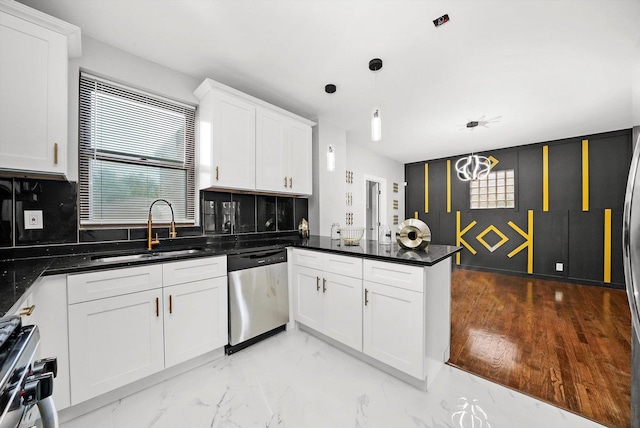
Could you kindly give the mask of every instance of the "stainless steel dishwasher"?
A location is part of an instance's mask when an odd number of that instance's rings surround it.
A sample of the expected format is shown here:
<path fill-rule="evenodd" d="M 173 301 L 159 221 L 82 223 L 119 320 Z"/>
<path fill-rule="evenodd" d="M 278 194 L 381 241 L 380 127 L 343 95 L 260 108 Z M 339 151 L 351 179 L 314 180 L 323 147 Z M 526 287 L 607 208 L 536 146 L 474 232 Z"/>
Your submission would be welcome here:
<path fill-rule="evenodd" d="M 265 338 L 284 330 L 289 317 L 287 268 L 286 249 L 268 249 L 229 255 L 227 261 L 228 270 L 229 304 L 229 345 L 225 348 L 228 355 Z"/>

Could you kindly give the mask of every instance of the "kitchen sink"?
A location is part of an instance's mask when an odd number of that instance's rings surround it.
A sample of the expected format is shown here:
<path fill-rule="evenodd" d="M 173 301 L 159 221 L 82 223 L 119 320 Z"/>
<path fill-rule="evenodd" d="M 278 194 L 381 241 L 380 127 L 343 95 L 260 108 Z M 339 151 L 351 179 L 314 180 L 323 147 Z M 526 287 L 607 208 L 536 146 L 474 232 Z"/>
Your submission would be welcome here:
<path fill-rule="evenodd" d="M 205 250 L 199 249 L 186 249 L 182 250 L 168 250 L 151 253 L 151 256 L 164 257 L 168 257 L 189 255 L 202 253 Z"/>
<path fill-rule="evenodd" d="M 152 257 L 152 253 L 144 253 L 140 254 L 118 255 L 107 255 L 95 256 L 91 258 L 93 262 L 105 263 L 106 262 L 114 263 L 119 262 L 124 262 L 135 261 L 139 260 L 148 259 Z"/>
<path fill-rule="evenodd" d="M 152 259 L 152 258 L 173 257 L 178 257 L 202 253 L 205 250 L 199 249 L 182 249 L 180 250 L 166 250 L 153 252 L 121 255 L 96 255 L 91 258 L 92 261 L 98 263 L 110 263 L 129 262 Z"/>

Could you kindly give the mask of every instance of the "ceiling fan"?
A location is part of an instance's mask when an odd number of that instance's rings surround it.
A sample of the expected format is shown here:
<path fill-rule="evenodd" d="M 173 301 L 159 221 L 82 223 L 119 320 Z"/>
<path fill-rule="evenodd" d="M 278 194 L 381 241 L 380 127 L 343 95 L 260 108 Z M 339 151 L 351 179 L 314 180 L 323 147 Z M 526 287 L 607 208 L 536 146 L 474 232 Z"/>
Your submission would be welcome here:
<path fill-rule="evenodd" d="M 468 120 L 466 124 L 460 126 L 459 130 L 461 131 L 466 129 L 470 129 L 472 130 L 478 126 L 482 126 L 486 128 L 489 128 L 488 124 L 500 122 L 502 116 L 498 116 L 489 119 L 485 119 L 486 114 L 482 116 L 476 120 Z"/>

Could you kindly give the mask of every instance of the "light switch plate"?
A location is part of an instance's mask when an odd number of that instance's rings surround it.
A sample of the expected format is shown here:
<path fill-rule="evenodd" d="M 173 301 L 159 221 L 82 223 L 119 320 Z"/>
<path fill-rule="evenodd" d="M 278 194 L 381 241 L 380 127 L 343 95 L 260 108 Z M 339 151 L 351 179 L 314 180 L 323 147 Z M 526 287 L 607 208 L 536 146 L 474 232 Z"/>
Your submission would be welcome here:
<path fill-rule="evenodd" d="M 556 263 L 556 271 L 561 272 L 563 271 L 563 263 Z"/>
<path fill-rule="evenodd" d="M 25 229 L 43 229 L 43 214 L 42 210 L 24 210 L 24 221 Z"/>

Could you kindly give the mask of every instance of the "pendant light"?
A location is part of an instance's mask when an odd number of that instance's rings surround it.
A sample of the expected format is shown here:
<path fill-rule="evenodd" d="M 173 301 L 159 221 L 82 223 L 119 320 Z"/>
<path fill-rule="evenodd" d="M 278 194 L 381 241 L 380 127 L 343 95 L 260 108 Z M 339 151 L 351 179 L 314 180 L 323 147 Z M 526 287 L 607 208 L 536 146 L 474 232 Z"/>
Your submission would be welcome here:
<path fill-rule="evenodd" d="M 473 154 L 459 159 L 455 163 L 454 167 L 457 173 L 458 178 L 462 181 L 471 181 L 485 178 L 489 174 L 491 167 L 491 163 L 487 157 Z M 473 130 L 480 123 L 477 121 L 471 121 L 466 124 L 466 128 Z"/>
<path fill-rule="evenodd" d="M 461 158 L 456 161 L 455 166 L 458 178 L 462 181 L 470 181 L 484 178 L 490 173 L 490 160 L 486 157 L 472 154 L 468 156 Z"/>
<path fill-rule="evenodd" d="M 332 144 L 329 144 L 327 148 L 326 158 L 326 165 L 327 171 L 332 172 L 335 170 L 335 150 Z M 336 85 L 332 84 L 327 84 L 325 87 L 325 92 L 331 95 L 331 94 L 335 93 L 337 89 Z"/>
<path fill-rule="evenodd" d="M 371 135 L 372 141 L 376 142 L 381 140 L 381 113 L 379 108 L 374 108 L 371 123 Z M 373 72 L 377 72 L 382 68 L 383 64 L 382 60 L 378 58 L 375 58 L 369 61 L 369 69 Z M 374 79 L 374 93 L 376 92 L 375 83 Z"/>
<path fill-rule="evenodd" d="M 371 126 L 372 124 L 371 136 L 372 134 L 372 141 L 380 141 L 381 139 L 381 120 L 380 113 L 379 109 L 375 109 L 373 113 L 372 121 Z"/>

